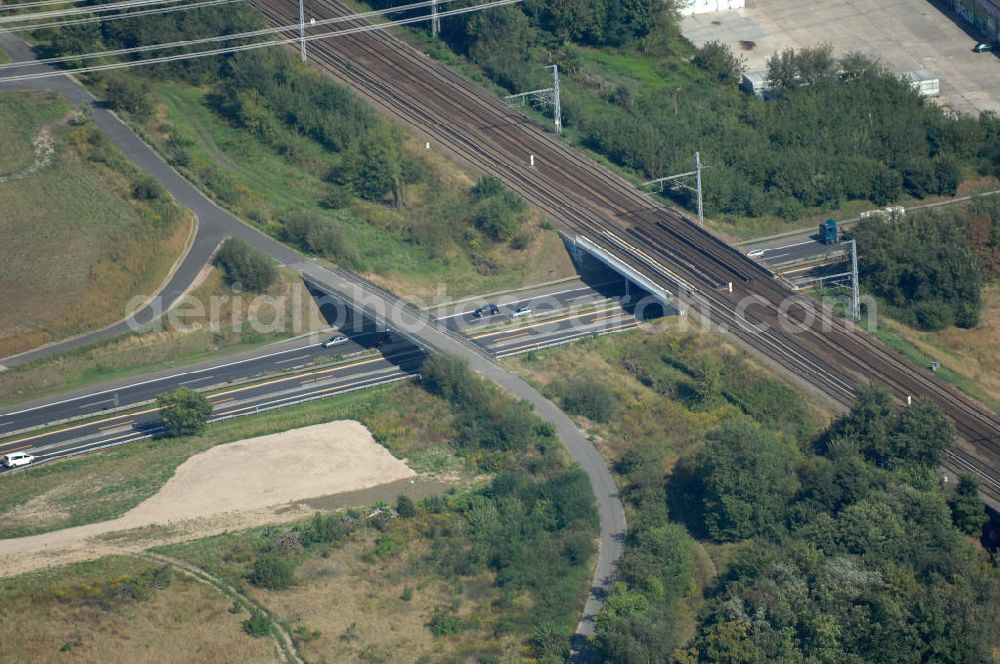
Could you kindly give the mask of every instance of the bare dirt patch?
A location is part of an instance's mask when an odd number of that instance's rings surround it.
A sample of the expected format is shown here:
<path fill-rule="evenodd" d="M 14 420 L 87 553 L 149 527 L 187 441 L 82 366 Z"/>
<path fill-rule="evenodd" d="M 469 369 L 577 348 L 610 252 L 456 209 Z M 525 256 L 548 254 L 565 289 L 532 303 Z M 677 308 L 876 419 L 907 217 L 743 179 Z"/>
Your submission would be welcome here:
<path fill-rule="evenodd" d="M 140 551 L 154 546 L 208 536 L 224 531 L 304 518 L 314 510 L 301 501 L 367 488 L 412 477 L 416 474 L 375 441 L 370 432 L 357 421 L 341 421 L 315 425 L 217 446 L 186 460 L 158 493 L 117 519 L 57 531 L 40 535 L 0 541 L 0 576 L 10 576 L 40 568 L 94 558 L 111 553 Z"/>

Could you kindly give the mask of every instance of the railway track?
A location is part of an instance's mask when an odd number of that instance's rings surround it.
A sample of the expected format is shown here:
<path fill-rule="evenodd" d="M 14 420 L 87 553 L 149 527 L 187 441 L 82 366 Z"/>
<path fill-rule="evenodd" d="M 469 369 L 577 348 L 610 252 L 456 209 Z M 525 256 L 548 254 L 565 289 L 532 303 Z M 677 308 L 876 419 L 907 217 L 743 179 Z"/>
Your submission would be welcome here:
<path fill-rule="evenodd" d="M 868 335 L 848 329 L 848 322 L 788 289 L 770 271 L 639 190 L 630 183 L 565 144 L 481 88 L 435 62 L 392 35 L 381 31 L 310 42 L 311 63 L 354 89 L 387 114 L 416 130 L 462 161 L 496 176 L 558 222 L 567 233 L 584 235 L 644 275 L 677 290 L 691 290 L 692 300 L 716 325 L 722 325 L 742 341 L 843 404 L 850 404 L 857 384 L 874 379 L 887 385 L 901 402 L 909 396 L 934 399 L 954 421 L 961 440 L 946 465 L 954 471 L 975 472 L 982 480 L 983 494 L 1000 509 L 1000 419 L 983 406 L 912 364 Z M 271 22 L 286 25 L 297 21 L 297 4 L 286 0 L 253 0 Z M 306 5 L 310 15 L 320 19 L 351 14 L 351 9 L 335 0 L 317 0 Z M 535 167 L 529 166 L 529 154 L 535 157 Z M 658 269 L 649 256 L 668 269 Z"/>

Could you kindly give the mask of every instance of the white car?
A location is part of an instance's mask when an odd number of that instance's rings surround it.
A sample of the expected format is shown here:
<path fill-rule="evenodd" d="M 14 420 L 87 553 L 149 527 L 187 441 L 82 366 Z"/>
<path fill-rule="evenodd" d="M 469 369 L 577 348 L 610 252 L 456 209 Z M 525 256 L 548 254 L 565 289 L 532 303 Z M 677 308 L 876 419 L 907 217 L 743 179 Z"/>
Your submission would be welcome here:
<path fill-rule="evenodd" d="M 514 318 L 526 316 L 531 314 L 533 312 L 529 306 L 521 306 L 513 311 L 512 316 Z"/>
<path fill-rule="evenodd" d="M 765 253 L 763 249 L 755 248 L 747 252 L 747 256 L 754 259 L 763 257 Z"/>
<path fill-rule="evenodd" d="M 3 456 L 3 463 L 7 468 L 12 468 L 29 464 L 35 460 L 35 457 L 29 454 L 22 452 L 15 452 Z"/>
<path fill-rule="evenodd" d="M 340 335 L 333 337 L 322 344 L 322 348 L 327 348 L 347 342 L 348 338 L 345 336 Z"/>

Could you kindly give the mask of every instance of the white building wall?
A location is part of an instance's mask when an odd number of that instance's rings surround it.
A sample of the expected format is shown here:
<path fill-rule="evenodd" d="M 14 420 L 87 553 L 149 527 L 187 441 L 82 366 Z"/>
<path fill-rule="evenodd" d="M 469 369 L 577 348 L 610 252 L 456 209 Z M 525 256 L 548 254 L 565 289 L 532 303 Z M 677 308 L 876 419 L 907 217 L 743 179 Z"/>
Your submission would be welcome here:
<path fill-rule="evenodd" d="M 687 0 L 685 4 L 680 11 L 681 15 L 690 15 L 720 12 L 744 8 L 747 0 Z"/>

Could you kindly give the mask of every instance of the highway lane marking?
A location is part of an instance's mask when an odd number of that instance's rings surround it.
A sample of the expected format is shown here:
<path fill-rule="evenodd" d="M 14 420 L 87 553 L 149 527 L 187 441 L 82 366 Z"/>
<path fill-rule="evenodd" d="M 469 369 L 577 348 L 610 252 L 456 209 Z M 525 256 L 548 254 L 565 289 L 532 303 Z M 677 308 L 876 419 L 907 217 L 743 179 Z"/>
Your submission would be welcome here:
<path fill-rule="evenodd" d="M 812 244 L 816 243 L 815 240 L 809 240 L 805 241 L 788 245 L 785 245 L 768 249 L 765 249 L 765 252 L 769 252 L 778 251 L 808 244 Z"/>
<path fill-rule="evenodd" d="M 17 448 L 6 449 L 2 450 L 4 454 L 20 450 L 29 449 L 35 446 L 32 445 L 23 445 L 25 446 L 15 447 Z"/>
<path fill-rule="evenodd" d="M 313 357 L 312 355 L 304 355 L 296 357 L 280 360 L 273 362 L 276 364 L 282 364 L 296 361 Z"/>
<path fill-rule="evenodd" d="M 217 401 L 211 402 L 211 405 L 215 406 L 232 401 L 236 400 L 233 396 L 228 398 Z"/>
<path fill-rule="evenodd" d="M 134 420 L 129 420 L 124 422 L 108 425 L 102 427 L 98 427 L 98 430 L 101 431 L 109 429 L 116 428 L 127 425 L 136 423 Z"/>
<path fill-rule="evenodd" d="M 377 357 L 368 359 L 349 364 L 301 373 L 290 376 L 282 377 L 267 381 L 225 391 L 210 395 L 210 398 L 231 394 L 273 384 L 300 379 L 305 376 L 317 375 L 325 373 L 329 373 L 365 364 L 386 360 L 384 356 Z"/>
<path fill-rule="evenodd" d="M 116 392 L 180 376 L 186 375 L 187 371 L 177 375 L 164 378 L 156 378 L 122 387 L 103 391 L 71 398 L 60 401 L 45 404 L 5 414 L 5 416 L 10 416 L 17 415 L 41 409 L 73 402 L 79 400 Z M 106 400 L 98 403 L 103 403 L 109 400 Z"/>
<path fill-rule="evenodd" d="M 193 383 L 212 378 L 212 375 L 210 375 L 192 379 L 178 383 L 180 385 L 185 385 Z"/>
<path fill-rule="evenodd" d="M 305 348 L 310 348 L 314 345 L 309 345 L 245 359 L 217 365 L 203 369 L 192 371 L 188 371 L 138 382 L 120 387 L 49 403 L 5 414 L 5 416 L 12 416 L 65 404 L 80 400 L 127 390 L 154 383 L 169 381 L 184 376 L 213 371 L 223 368 L 256 361 L 293 352 L 300 352 Z"/>
<path fill-rule="evenodd" d="M 606 312 L 611 310 L 620 308 L 617 304 L 603 309 L 570 315 L 560 318 L 542 321 L 535 323 L 507 330 L 503 330 L 480 334 L 470 337 L 472 339 L 478 339 L 493 335 L 502 334 L 508 332 L 514 332 L 573 319 Z"/>
<path fill-rule="evenodd" d="M 513 347 L 504 349 L 501 352 L 505 353 L 501 357 L 507 357 L 515 354 L 520 351 L 560 341 L 570 341 L 582 337 L 592 336 L 595 332 L 592 331 L 588 332 L 578 332 L 575 334 L 553 339 L 544 339 Z M 609 334 L 617 331 L 635 328 L 641 324 L 637 321 L 630 321 L 621 325 L 598 331 L 603 334 Z"/>
<path fill-rule="evenodd" d="M 592 319 L 589 323 L 593 323 L 615 317 L 623 315 L 623 312 L 612 312 L 612 313 L 601 317 Z"/>
<path fill-rule="evenodd" d="M 270 402 L 243 407 L 231 410 L 218 414 L 217 417 L 222 417 L 278 403 L 295 399 L 301 399 L 338 390 L 344 390 L 370 383 L 374 380 L 382 380 L 388 377 L 395 377 L 394 375 L 381 378 L 370 378 L 360 381 L 343 385 L 339 385 L 303 394 L 297 394 Z M 403 376 L 408 375 L 404 372 L 399 372 L 398 375 Z"/>
<path fill-rule="evenodd" d="M 78 406 L 78 408 L 86 408 L 96 406 L 110 402 L 113 402 L 114 400 L 112 397 L 111 399 L 107 399 L 100 401 L 82 405 Z"/>
<path fill-rule="evenodd" d="M 620 279 L 601 283 L 591 287 L 586 286 L 563 290 L 552 293 L 545 293 L 540 295 L 532 296 L 512 302 L 510 306 L 526 302 L 532 302 L 554 297 L 568 293 L 579 292 L 591 292 L 598 294 L 596 289 L 601 287 L 619 283 Z M 441 321 L 473 313 L 474 309 L 437 318 L 436 320 Z M 484 300 L 493 299 L 499 302 L 503 299 L 503 295 L 493 298 L 485 295 Z M 497 316 L 502 314 L 491 314 L 487 316 L 483 318 Z"/>
<path fill-rule="evenodd" d="M 54 435 L 124 418 L 146 414 L 159 411 L 160 407 L 156 407 L 136 412 L 120 415 L 37 434 L 17 439 L 0 444 L 5 445 L 18 443 Z M 328 373 L 385 359 L 382 355 L 374 358 L 336 367 L 288 376 L 265 382 L 234 389 L 207 396 L 212 398 L 294 379 L 301 376 Z"/>
<path fill-rule="evenodd" d="M 506 340 L 528 336 L 531 334 L 528 332 L 521 333 L 496 339 L 492 340 L 495 344 Z"/>
<path fill-rule="evenodd" d="M 21 438 L 3 443 L 3 445 L 14 444 L 66 432 L 75 430 L 127 417 L 134 417 L 140 415 L 160 411 L 158 407 L 131 413 L 107 418 L 100 420 L 80 424 L 52 431 L 37 434 Z"/>
<path fill-rule="evenodd" d="M 253 362 L 294 352 L 300 352 L 305 348 L 311 348 L 320 344 L 310 344 L 305 346 L 279 351 L 267 354 L 220 364 L 203 369 L 173 374 L 167 376 L 154 378 L 111 389 L 61 400 L 8 413 L 4 416 L 13 416 L 74 402 L 80 400 L 117 392 L 130 390 L 141 386 L 159 382 L 166 382 L 185 375 L 190 375 L 218 370 L 224 368 Z M 531 299 L 540 299 L 556 296 L 570 292 L 591 290 L 616 283 L 617 280 L 598 284 L 591 288 L 584 288 L 580 287 L 537 296 Z M 436 320 L 444 320 L 443 317 Z"/>

